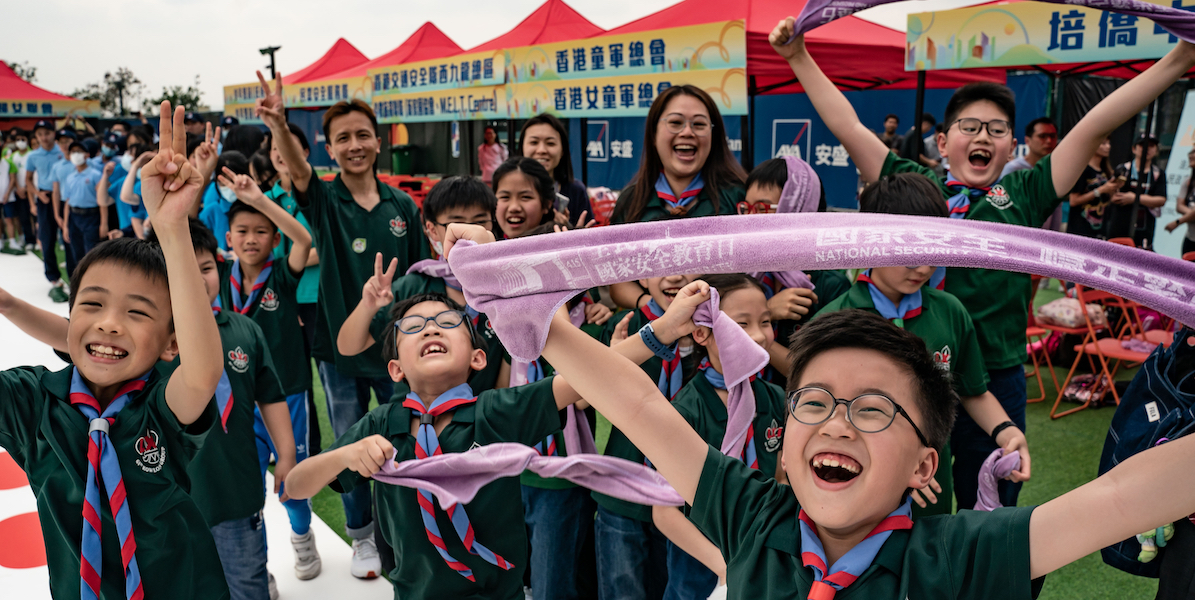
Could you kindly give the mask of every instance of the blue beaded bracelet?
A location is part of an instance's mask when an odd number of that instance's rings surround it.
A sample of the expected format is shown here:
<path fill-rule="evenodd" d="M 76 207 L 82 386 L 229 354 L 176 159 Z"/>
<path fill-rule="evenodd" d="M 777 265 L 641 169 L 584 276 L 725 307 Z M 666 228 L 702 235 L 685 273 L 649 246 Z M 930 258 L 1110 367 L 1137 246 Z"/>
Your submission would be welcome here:
<path fill-rule="evenodd" d="M 647 347 L 659 358 L 670 361 L 675 357 L 675 352 L 671 349 L 663 344 L 656 336 L 651 323 L 646 323 L 639 331 L 639 335 Z"/>

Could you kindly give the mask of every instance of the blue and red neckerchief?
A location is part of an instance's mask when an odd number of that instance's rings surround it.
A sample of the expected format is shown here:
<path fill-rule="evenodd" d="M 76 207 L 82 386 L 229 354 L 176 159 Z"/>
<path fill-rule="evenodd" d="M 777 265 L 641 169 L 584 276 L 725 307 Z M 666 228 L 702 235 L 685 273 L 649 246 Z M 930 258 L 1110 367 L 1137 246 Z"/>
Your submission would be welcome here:
<path fill-rule="evenodd" d="M 242 301 L 243 290 L 242 285 L 242 274 L 240 266 L 240 259 L 235 260 L 232 265 L 230 277 L 232 302 L 234 310 L 240 314 L 246 315 L 261 295 L 271 274 L 274 261 L 272 254 L 267 261 L 264 267 L 255 280 L 246 300 Z"/>
<path fill-rule="evenodd" d="M 662 369 L 658 379 L 658 389 L 669 401 L 673 401 L 683 386 L 683 371 L 681 367 L 681 357 L 677 349 L 677 344 L 675 343 L 668 348 L 673 354 L 673 358 L 669 360 L 662 359 Z M 649 302 L 639 309 L 649 321 L 653 321 L 662 316 L 665 312 L 654 299 L 649 299 Z"/>
<path fill-rule="evenodd" d="M 403 405 L 421 419 L 416 438 L 416 459 L 423 459 L 442 454 L 434 424 L 435 417 L 476 402 L 477 398 L 468 384 L 464 383 L 449 390 L 438 397 L 427 407 L 415 392 L 408 393 Z M 470 581 L 476 581 L 471 568 L 450 556 L 435 518 L 435 504 L 431 493 L 423 489 L 418 489 L 417 499 L 428 539 L 436 547 L 437 551 L 448 566 Z M 464 507 L 455 503 L 445 511 L 465 548 L 471 553 L 504 570 L 510 570 L 513 565 L 475 540 L 473 528 Z"/>
<path fill-rule="evenodd" d="M 702 176 L 699 172 L 678 197 L 673 195 L 672 189 L 663 173 L 660 174 L 655 186 L 658 197 L 663 200 L 668 211 L 673 215 L 683 215 L 688 211 L 690 206 L 703 189 L 704 183 Z"/>
<path fill-rule="evenodd" d="M 227 423 L 231 413 L 234 403 L 232 388 L 227 372 L 226 368 L 223 370 L 215 392 L 215 398 L 222 428 L 225 433 L 227 433 Z M 221 304 L 218 295 L 212 304 L 213 315 L 219 314 L 222 310 Z"/>
<path fill-rule="evenodd" d="M 816 532 L 816 524 L 802 508 L 799 513 L 801 536 L 802 559 L 805 566 L 814 569 L 814 581 L 807 600 L 832 600 L 837 591 L 844 589 L 857 580 L 871 565 L 885 541 L 890 537 L 893 531 L 913 528 L 911 500 L 906 499 L 904 503 L 876 526 L 866 538 L 827 568 L 824 548 Z"/>
<path fill-rule="evenodd" d="M 724 376 L 712 367 L 711 360 L 707 357 L 702 359 L 698 366 L 698 370 L 703 374 L 708 382 L 716 389 L 727 390 Z M 747 431 L 746 442 L 745 440 L 742 456 L 739 457 L 745 464 L 754 469 L 759 469 L 758 457 L 754 443 L 754 427 L 750 427 Z M 759 375 L 754 375 L 748 379 L 748 385 L 756 379 Z"/>
<path fill-rule="evenodd" d="M 970 187 L 953 177 L 948 171 L 945 183 L 947 188 L 953 195 L 947 201 L 950 212 L 949 217 L 956 219 L 966 218 L 972 201 L 980 199 L 988 195 L 992 186 L 982 187 Z"/>
<path fill-rule="evenodd" d="M 944 290 L 945 285 L 946 271 L 946 267 L 937 267 L 927 283 L 928 286 L 939 291 Z"/>
<path fill-rule="evenodd" d="M 910 294 L 905 294 L 897 306 L 887 296 L 882 293 L 869 276 L 870 268 L 858 276 L 858 281 L 866 283 L 876 310 L 883 317 L 891 321 L 897 326 L 903 329 L 905 320 L 916 317 L 922 313 L 922 294 L 920 289 Z"/>
<path fill-rule="evenodd" d="M 89 421 L 88 469 L 82 513 L 84 520 L 81 542 L 81 596 L 83 600 L 98 600 L 101 592 L 103 550 L 102 546 L 101 483 L 108 493 L 109 503 L 118 534 L 125 576 L 126 598 L 130 600 L 141 600 L 145 596 L 135 555 L 136 547 L 126 489 L 115 448 L 110 438 L 109 432 L 121 410 L 129 404 L 133 394 L 144 390 L 150 373 L 125 383 L 117 392 L 114 399 L 102 409 L 76 367 L 73 371 L 69 400 Z"/>

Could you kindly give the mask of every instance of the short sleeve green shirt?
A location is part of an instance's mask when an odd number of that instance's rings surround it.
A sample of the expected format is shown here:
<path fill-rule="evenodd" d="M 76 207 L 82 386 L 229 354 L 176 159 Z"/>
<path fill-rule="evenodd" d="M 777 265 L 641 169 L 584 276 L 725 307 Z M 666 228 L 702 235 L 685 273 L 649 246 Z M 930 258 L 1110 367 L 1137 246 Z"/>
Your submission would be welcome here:
<path fill-rule="evenodd" d="M 318 316 L 313 355 L 317 360 L 334 363 L 339 374 L 350 377 L 388 377 L 379 345 L 375 346 L 356 356 L 346 357 L 336 351 L 336 341 L 340 328 L 359 301 L 363 285 L 373 274 L 376 253 L 382 253 L 384 265 L 394 258 L 398 259 L 398 272 L 405 272 L 413 262 L 428 257 L 429 249 L 421 228 L 418 208 L 406 194 L 376 180 L 380 198 L 379 204 L 369 211 L 358 205 L 338 174 L 332 182 L 325 182 L 313 176 L 306 191 L 295 195 L 299 208 L 310 224 L 321 265 Z"/>
<path fill-rule="evenodd" d="M 507 572 L 466 551 L 445 512 L 437 507 L 435 517 L 449 554 L 472 569 L 476 582 L 470 582 L 449 567 L 428 539 L 417 500 L 417 489 L 381 484 L 374 486 L 382 534 L 401 558 L 390 576 L 396 598 L 523 599 L 523 574 L 528 565 L 527 536 L 518 477 L 502 478 L 482 488 L 471 504 L 465 505 L 478 541 L 515 565 Z M 476 402 L 454 410 L 452 420 L 437 437 L 443 453 L 462 453 L 473 447 L 508 441 L 531 446 L 562 426 L 552 390 L 552 377 L 526 386 L 481 392 Z M 415 460 L 416 439 L 412 434 L 412 411 L 396 402 L 375 408 L 337 440 L 330 450 L 349 445 L 372 435 L 382 435 L 395 446 L 398 461 Z M 370 481 L 346 469 L 330 484 L 335 491 L 345 492 Z"/>
<path fill-rule="evenodd" d="M 316 304 L 318 299 L 318 292 L 320 265 L 316 264 L 305 268 L 300 279 L 296 294 L 298 304 Z M 306 218 L 298 209 L 298 205 L 293 196 L 282 188 L 280 183 L 276 183 L 273 189 L 264 195 L 275 201 L 299 222 L 309 233 L 313 233 L 311 227 Z M 293 245 L 293 241 L 283 233 L 281 243 L 275 250 L 275 259 L 284 259 L 288 256 Z"/>
<path fill-rule="evenodd" d="M 308 361 L 305 354 L 303 333 L 299 326 L 298 305 L 296 293 L 300 278 L 291 272 L 285 258 L 276 258 L 264 288 L 246 315 L 260 327 L 269 348 L 284 395 L 288 396 L 312 390 L 312 380 Z M 225 311 L 233 312 L 233 291 L 231 283 L 232 261 L 219 262 L 221 304 Z M 242 283 L 242 290 L 247 292 L 252 288 Z M 241 302 L 247 301 L 247 296 L 242 293 Z"/>
<path fill-rule="evenodd" d="M 119 414 L 109 433 L 121 467 L 137 548 L 136 553 L 146 598 L 221 599 L 230 597 L 211 533 L 188 489 L 193 489 L 187 470 L 218 417 L 210 405 L 197 421 L 188 426 L 180 424 L 165 401 L 166 378 L 152 372 L 147 385 Z M 37 502 L 53 595 L 61 599 L 80 596 L 80 548 L 83 525 L 82 509 L 88 469 L 89 420 L 68 401 L 74 368 L 53 372 L 41 367 L 26 367 L 0 372 L 0 443 L 27 475 Z M 101 504 L 103 562 L 101 592 L 103 598 L 125 598 L 124 579 L 119 538 L 106 498 Z"/>
<path fill-rule="evenodd" d="M 264 507 L 264 484 L 258 464 L 254 425 L 254 408 L 257 403 L 268 404 L 285 400 L 266 341 L 260 327 L 249 318 L 225 309 L 216 315 L 216 320 L 222 341 L 224 368 L 232 388 L 233 406 L 227 422 L 227 432 L 217 423 L 188 468 L 188 473 L 193 483 L 192 496 L 210 527 L 230 520 L 249 517 Z M 171 370 L 177 367 L 177 361 L 170 365 Z"/>
<path fill-rule="evenodd" d="M 1027 360 L 1024 333 L 1026 327 L 1031 290 L 1030 276 L 1026 274 L 984 269 L 949 268 L 944 288 L 959 299 L 972 317 L 986 365 L 990 371 L 1023 364 Z M 967 219 L 1034 227 L 1040 227 L 1062 200 L 1055 195 L 1050 157 L 1046 156 L 1030 169 L 1013 172 L 999 180 L 984 199 L 971 202 Z M 881 176 L 905 172 L 919 173 L 937 182 L 945 199 L 953 195 L 933 171 L 912 161 L 889 154 L 881 170 Z"/>
<path fill-rule="evenodd" d="M 732 215 L 737 214 L 737 203 L 745 199 L 745 189 L 740 185 L 732 185 L 722 190 L 717 208 L 715 209 L 710 192 L 705 188 L 697 195 L 692 208 L 682 217 L 676 217 L 670 214 L 664 201 L 657 194 L 650 197 L 646 203 L 643 215 L 637 221 L 642 222 L 664 220 L 678 218 L 690 218 L 721 215 Z M 610 221 L 614 224 L 620 224 L 625 222 L 619 217 L 615 217 Z M 629 188 L 622 193 L 633 193 Z"/>
<path fill-rule="evenodd" d="M 921 290 L 922 296 L 922 313 L 904 321 L 904 328 L 922 339 L 933 356 L 937 365 L 951 373 L 954 387 L 960 396 L 965 397 L 981 395 L 987 391 L 988 377 L 971 318 L 961 303 L 951 294 L 924 286 Z M 814 317 L 845 309 L 861 309 L 878 314 L 866 282 L 856 282 L 847 293 L 828 305 Z"/>
<path fill-rule="evenodd" d="M 784 427 L 787 417 L 787 411 L 784 391 L 777 386 L 757 378 L 751 385 L 755 397 L 756 411 L 752 426 L 754 443 L 760 472 L 774 478 L 782 446 Z M 726 432 L 728 417 L 727 408 L 713 387 L 705 377 L 698 374 L 680 391 L 672 405 L 698 434 L 713 448 L 719 448 Z"/>
<path fill-rule="evenodd" d="M 1033 508 L 1000 508 L 993 512 L 963 511 L 955 515 L 916 519 L 913 529 L 894 531 L 872 563 L 854 583 L 836 594 L 835 600 L 942 598 L 966 600 L 1027 600 L 1034 597 L 1030 576 L 1029 527 Z M 813 583 L 812 569 L 803 566 L 798 502 L 791 488 L 710 448 L 700 477 L 690 517 L 701 531 L 721 550 L 727 561 L 728 599 L 737 600 L 764 598 L 805 598 Z"/>

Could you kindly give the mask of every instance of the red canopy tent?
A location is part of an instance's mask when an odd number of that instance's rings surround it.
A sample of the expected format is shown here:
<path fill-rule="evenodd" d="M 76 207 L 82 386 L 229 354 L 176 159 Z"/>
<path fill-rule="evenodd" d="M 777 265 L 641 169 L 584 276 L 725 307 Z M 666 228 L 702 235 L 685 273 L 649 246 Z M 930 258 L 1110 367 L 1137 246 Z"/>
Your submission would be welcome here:
<path fill-rule="evenodd" d="M 753 94 L 797 93 L 802 91 L 787 63 L 768 44 L 768 35 L 781 19 L 799 14 L 805 3 L 801 0 L 685 0 L 677 4 L 607 32 L 617 34 L 744 18 L 746 26 L 747 72 L 753 83 Z M 850 15 L 818 28 L 806 34 L 807 47 L 822 69 L 840 88 L 848 90 L 879 89 L 907 89 L 917 87 L 917 74 L 904 70 L 906 34 Z M 935 71 L 927 73 L 927 86 L 933 88 L 951 88 L 975 81 L 1005 81 L 1004 69 L 976 69 L 964 71 Z"/>
<path fill-rule="evenodd" d="M 368 57 L 362 53 L 344 38 L 339 38 L 329 50 L 317 60 L 306 67 L 289 74 L 285 74 L 283 80 L 285 84 L 295 84 L 326 79 L 330 79 L 329 75 L 351 68 L 369 61 Z"/>
<path fill-rule="evenodd" d="M 586 38 L 604 33 L 604 30 L 587 19 L 562 0 L 548 0 L 511 30 L 502 35 L 469 50 L 469 52 L 496 50 Z M 702 22 L 712 22 L 720 19 L 707 19 Z M 678 25 L 674 24 L 662 27 L 673 27 Z"/>
<path fill-rule="evenodd" d="M 77 104 L 73 108 L 82 108 L 86 103 L 71 97 L 62 95 L 43 89 L 20 78 L 9 65 L 0 60 L 0 103 L 6 105 L 0 115 L 7 125 L 29 128 L 39 119 L 65 116 L 57 113 L 61 111 L 52 110 L 49 114 L 43 114 L 42 105 L 46 103 L 72 102 Z M 38 112 L 32 112 L 27 110 L 29 104 L 35 104 Z M 20 113 L 15 111 L 13 104 L 20 104 Z"/>
<path fill-rule="evenodd" d="M 366 77 L 369 69 L 446 57 L 461 53 L 462 49 L 437 27 L 432 22 L 426 22 L 396 48 L 374 59 L 363 62 L 341 71 L 329 75 L 321 79 L 340 79 L 354 77 Z"/>

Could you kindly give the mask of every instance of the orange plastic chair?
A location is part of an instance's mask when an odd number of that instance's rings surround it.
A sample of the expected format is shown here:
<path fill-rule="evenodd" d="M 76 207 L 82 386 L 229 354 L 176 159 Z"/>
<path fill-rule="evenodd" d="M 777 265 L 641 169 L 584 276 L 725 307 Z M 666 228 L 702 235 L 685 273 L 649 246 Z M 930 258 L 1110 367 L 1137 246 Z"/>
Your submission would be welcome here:
<path fill-rule="evenodd" d="M 1040 342 L 1039 349 L 1030 349 L 1029 354 L 1033 364 L 1033 370 L 1026 374 L 1027 378 L 1036 377 L 1040 393 L 1039 397 L 1028 399 L 1027 403 L 1036 403 L 1046 400 L 1046 393 L 1041 372 L 1042 367 L 1039 361 L 1038 354 L 1043 357 L 1056 390 L 1058 386 L 1058 381 L 1052 365 L 1052 361 L 1044 343 L 1051 333 L 1048 329 L 1038 326 L 1035 319 L 1033 306 L 1040 282 L 1045 278 L 1039 275 L 1031 275 L 1032 293 L 1029 306 L 1028 317 L 1028 325 L 1026 331 L 1026 338 L 1027 346 L 1032 346 L 1035 342 Z"/>
<path fill-rule="evenodd" d="M 1132 238 L 1128 237 L 1117 237 L 1115 238 L 1111 238 L 1107 240 L 1108 242 L 1135 248 L 1137 246 L 1135 242 Z"/>
<path fill-rule="evenodd" d="M 1076 297 L 1082 307 L 1091 304 L 1120 308 L 1123 314 L 1118 324 L 1098 325 L 1092 322 L 1086 310 L 1082 311 L 1086 333 L 1082 342 L 1074 347 L 1078 355 L 1061 387 L 1050 414 L 1053 420 L 1085 409 L 1111 391 L 1115 402 L 1119 406 L 1119 395 L 1115 388 L 1114 378 L 1122 363 L 1140 363 L 1146 360 L 1150 354 L 1124 348 L 1120 342 L 1133 336 L 1133 320 L 1131 316 L 1136 314 L 1135 306 L 1110 293 L 1092 289 L 1076 284 L 1075 289 Z M 1058 413 L 1066 386 L 1070 384 L 1079 362 L 1085 356 L 1094 378 L 1093 386 L 1105 380 L 1108 386 L 1098 396 L 1092 395 L 1080 406 Z M 1117 334 L 1099 339 L 1098 333 L 1106 330 Z"/>

